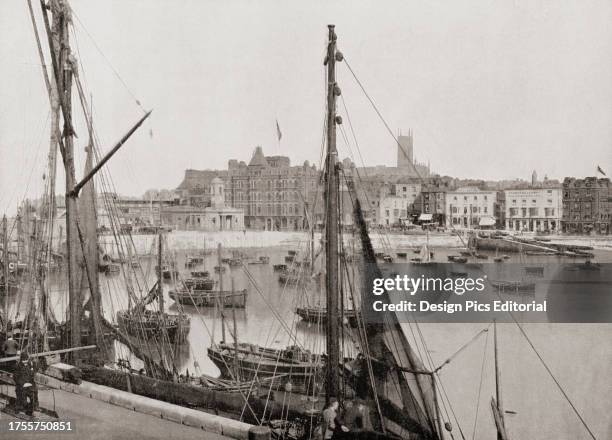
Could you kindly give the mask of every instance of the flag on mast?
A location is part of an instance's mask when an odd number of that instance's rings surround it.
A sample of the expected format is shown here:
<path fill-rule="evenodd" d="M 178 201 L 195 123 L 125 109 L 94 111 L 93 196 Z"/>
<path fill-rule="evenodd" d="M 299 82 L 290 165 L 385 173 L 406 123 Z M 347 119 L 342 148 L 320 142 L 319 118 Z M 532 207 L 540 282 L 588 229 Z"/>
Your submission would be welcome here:
<path fill-rule="evenodd" d="M 278 141 L 280 141 L 282 137 L 282 133 L 279 125 L 278 120 L 276 120 L 276 128 Z"/>
<path fill-rule="evenodd" d="M 598 164 L 597 169 L 597 171 L 603 175 L 603 176 L 607 176 L 606 174 L 600 166 Z"/>

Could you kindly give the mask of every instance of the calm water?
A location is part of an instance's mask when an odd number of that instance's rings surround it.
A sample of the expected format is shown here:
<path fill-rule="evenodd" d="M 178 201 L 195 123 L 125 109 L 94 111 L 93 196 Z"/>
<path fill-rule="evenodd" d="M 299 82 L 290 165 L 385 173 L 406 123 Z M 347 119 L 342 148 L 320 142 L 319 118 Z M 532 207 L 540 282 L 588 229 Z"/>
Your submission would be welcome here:
<path fill-rule="evenodd" d="M 612 439 L 612 374 L 612 324 L 525 324 L 524 329 L 556 377 L 599 439 Z M 499 324 L 498 333 L 502 371 L 503 407 L 518 414 L 505 416 L 511 439 L 585 439 L 590 438 L 518 329 L 515 324 Z M 257 289 L 242 268 L 229 269 L 224 276 L 224 288 L 228 289 L 233 282 L 235 289 L 247 288 L 249 292 L 246 310 L 235 309 L 236 330 L 240 341 L 255 343 L 271 347 L 283 347 L 292 341 L 286 329 L 290 329 L 301 344 L 316 352 L 323 352 L 324 341 L 318 328 L 299 321 L 293 311 L 297 304 L 324 302 L 320 289 L 314 292 L 281 286 L 272 270 L 272 264 L 283 263 L 289 249 L 297 250 L 295 245 L 239 249 L 249 257 L 270 256 L 270 265 L 247 265 L 248 271 L 257 284 Z M 493 363 L 492 332 L 487 336 L 483 335 L 441 370 L 440 376 L 465 437 L 471 439 L 478 406 L 475 439 L 495 439 L 489 400 L 495 393 Z M 200 372 L 215 375 L 219 372 L 206 355 L 206 350 L 213 340 L 221 340 L 221 320 L 212 309 L 183 307 L 192 320 L 188 343 L 180 348 L 177 363 L 180 371 Z M 412 338 L 414 329 L 405 324 L 405 334 L 422 356 L 428 350 L 435 366 L 440 365 L 487 324 L 420 324 L 427 347 Z M 125 284 L 121 275 L 101 276 L 104 315 L 112 322 L 117 311 L 127 307 Z M 57 277 L 53 283 L 52 302 L 58 318 L 62 319 L 67 299 L 63 277 Z M 142 271 L 136 278 L 140 286 L 153 286 L 155 257 L 142 258 Z M 172 251 L 182 271 L 207 269 L 212 273 L 217 261 L 216 253 L 206 257 L 205 264 L 194 269 L 184 269 L 185 244 L 180 251 Z M 170 312 L 178 311 L 176 304 L 168 297 L 169 283 L 164 283 L 165 303 Z M 457 252 L 453 249 L 437 248 L 435 260 L 446 261 L 446 255 Z M 526 257 L 520 261 L 551 263 L 550 257 Z M 611 252 L 597 251 L 597 261 L 612 261 Z M 232 309 L 225 309 L 227 331 L 233 328 Z M 116 345 L 116 357 L 131 358 L 126 348 Z M 455 439 L 461 438 L 456 421 L 452 418 Z M 484 355 L 484 368 L 480 399 L 478 394 Z M 223 250 L 223 256 L 231 256 L 231 250 Z M 144 247 L 150 250 L 150 237 Z M 14 302 L 13 307 L 24 307 Z"/>

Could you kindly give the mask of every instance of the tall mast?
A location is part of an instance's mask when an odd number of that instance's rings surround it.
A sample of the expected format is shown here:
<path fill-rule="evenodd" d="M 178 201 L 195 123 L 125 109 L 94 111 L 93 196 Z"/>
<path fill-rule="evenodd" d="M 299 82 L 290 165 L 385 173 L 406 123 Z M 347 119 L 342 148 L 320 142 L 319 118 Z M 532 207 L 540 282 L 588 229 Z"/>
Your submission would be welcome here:
<path fill-rule="evenodd" d="M 162 204 L 160 196 L 159 211 L 159 218 L 158 237 L 158 241 L 157 268 L 158 266 L 157 275 L 157 281 L 158 283 L 157 288 L 159 309 L 163 316 L 164 308 L 163 290 L 162 279 L 162 252 L 163 248 L 162 243 L 162 227 L 161 216 Z M 172 268 L 169 269 L 172 270 Z"/>
<path fill-rule="evenodd" d="M 4 285 L 4 313 L 5 317 L 4 322 L 4 328 L 5 334 L 8 327 L 9 315 L 8 311 L 9 285 L 9 261 L 8 240 L 7 219 L 5 214 L 2 221 L 3 256 Z"/>
<path fill-rule="evenodd" d="M 504 412 L 503 410 L 501 390 L 501 377 L 498 359 L 498 352 L 497 329 L 496 322 L 494 319 L 494 353 L 495 373 L 496 395 L 495 399 L 491 403 L 495 423 L 497 430 L 497 440 L 509 440 L 505 428 Z"/>
<path fill-rule="evenodd" d="M 219 290 L 220 294 L 218 295 L 217 304 L 221 317 L 222 342 L 226 342 L 225 321 L 223 311 L 224 303 L 222 298 L 223 292 L 223 276 L 222 251 L 222 246 L 220 242 L 218 245 L 218 251 L 217 255 L 219 271 Z"/>
<path fill-rule="evenodd" d="M 498 410 L 502 410 L 501 385 L 501 377 L 498 360 L 498 349 L 497 330 L 496 321 L 494 321 L 494 354 L 495 366 L 496 388 L 496 398 Z"/>
<path fill-rule="evenodd" d="M 339 226 L 338 199 L 338 186 L 336 136 L 336 96 L 341 93 L 335 81 L 335 62 L 342 60 L 342 55 L 336 51 L 336 35 L 334 31 L 334 25 L 328 25 L 329 38 L 326 62 L 328 70 L 327 75 L 327 133 L 326 186 L 325 192 L 327 223 L 326 228 L 326 306 L 327 314 L 326 331 L 327 365 L 326 400 L 339 397 L 339 359 L 338 297 L 339 288 L 338 281 L 338 230 Z"/>
<path fill-rule="evenodd" d="M 52 0 L 48 6 L 41 2 L 52 62 L 64 123 L 62 138 L 59 139 L 65 171 L 66 203 L 66 224 L 68 271 L 70 338 L 70 346 L 79 346 L 81 341 L 81 325 L 82 305 L 78 245 L 79 241 L 77 225 L 77 194 L 72 193 L 76 183 L 74 159 L 72 112 L 71 104 L 73 65 L 74 60 L 71 53 L 69 37 L 70 9 L 66 0 Z M 47 8 L 50 8 L 54 23 L 58 24 L 57 29 L 50 29 L 48 18 Z M 78 356 L 73 352 L 73 357 Z"/>

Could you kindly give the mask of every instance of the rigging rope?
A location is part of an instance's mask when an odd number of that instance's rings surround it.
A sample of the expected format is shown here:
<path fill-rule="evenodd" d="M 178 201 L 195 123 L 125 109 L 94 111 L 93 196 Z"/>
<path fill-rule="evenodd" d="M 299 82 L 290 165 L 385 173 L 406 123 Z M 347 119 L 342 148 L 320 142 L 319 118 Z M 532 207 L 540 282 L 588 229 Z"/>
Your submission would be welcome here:
<path fill-rule="evenodd" d="M 518 322 L 512 312 L 508 312 L 514 322 L 518 327 L 521 333 L 540 361 L 546 371 L 550 376 L 561 393 L 570 406 L 573 411 L 589 434 L 595 440 L 597 440 L 592 431 L 576 407 L 567 394 L 563 387 L 556 378 L 543 358 L 537 350 L 523 328 Z M 389 133 L 396 142 L 399 147 L 403 149 L 399 141 L 395 136 L 376 105 L 357 76 L 347 60 L 346 55 L 344 55 L 344 61 L 351 74 L 372 106 L 378 116 Z M 413 164 L 414 172 L 423 183 L 424 179 Z M 456 234 L 464 246 L 468 247 L 461 235 Z M 452 222 L 450 225 L 451 229 L 456 230 Z M 497 295 L 501 298 L 499 291 L 497 291 Z M 476 250 L 472 250 L 473 255 Z"/>
<path fill-rule="evenodd" d="M 479 411 L 481 391 L 483 382 L 485 368 L 486 358 L 488 339 L 489 334 L 487 333 L 484 346 L 482 362 L 481 366 L 480 379 L 477 397 L 476 404 L 476 408 L 474 420 L 472 436 L 472 440 L 475 440 L 476 429 Z"/>

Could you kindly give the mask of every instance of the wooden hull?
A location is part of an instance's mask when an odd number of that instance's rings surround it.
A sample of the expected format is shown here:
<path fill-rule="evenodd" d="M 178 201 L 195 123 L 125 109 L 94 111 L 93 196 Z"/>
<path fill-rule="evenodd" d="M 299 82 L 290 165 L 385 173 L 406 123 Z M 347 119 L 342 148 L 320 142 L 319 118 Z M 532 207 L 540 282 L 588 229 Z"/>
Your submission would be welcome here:
<path fill-rule="evenodd" d="M 508 292 L 535 292 L 536 282 L 511 281 L 491 281 L 491 285 L 497 289 L 501 291 Z"/>
<path fill-rule="evenodd" d="M 119 328 L 131 336 L 141 339 L 151 340 L 152 339 L 162 340 L 166 332 L 171 343 L 184 344 L 187 340 L 187 336 L 190 330 L 190 321 L 188 317 L 184 315 L 173 315 L 165 314 L 163 320 L 158 313 L 154 312 L 146 311 L 139 315 L 125 310 L 117 312 L 117 321 Z"/>
<path fill-rule="evenodd" d="M 239 344 L 237 353 L 234 345 L 221 343 L 208 348 L 208 356 L 221 372 L 221 377 L 229 379 L 236 377 L 236 368 L 239 379 L 245 381 L 257 379 L 261 380 L 273 378 L 273 387 L 281 386 L 286 389 L 290 386 L 293 391 L 310 395 L 319 389 L 318 385 L 322 379 L 323 369 L 323 364 L 319 358 L 306 353 L 307 359 L 288 359 L 289 350 L 280 350 L 268 349 L 248 344 Z"/>
<path fill-rule="evenodd" d="M 197 291 L 211 291 L 214 287 L 216 282 L 212 279 L 198 278 L 193 279 L 189 279 L 184 281 L 183 283 L 187 289 Z"/>
<path fill-rule="evenodd" d="M 301 319 L 307 322 L 315 323 L 325 325 L 327 321 L 327 316 L 326 309 L 322 308 L 314 307 L 298 307 L 295 311 L 296 314 L 301 317 Z M 344 310 L 343 317 L 347 319 L 349 325 L 354 328 L 358 327 L 358 312 L 355 310 Z"/>
<path fill-rule="evenodd" d="M 170 291 L 169 294 L 170 298 L 179 303 L 185 305 L 204 307 L 214 307 L 220 304 L 224 307 L 246 308 L 247 293 L 246 289 L 239 291 L 200 291 L 196 290 L 188 291 Z"/>

